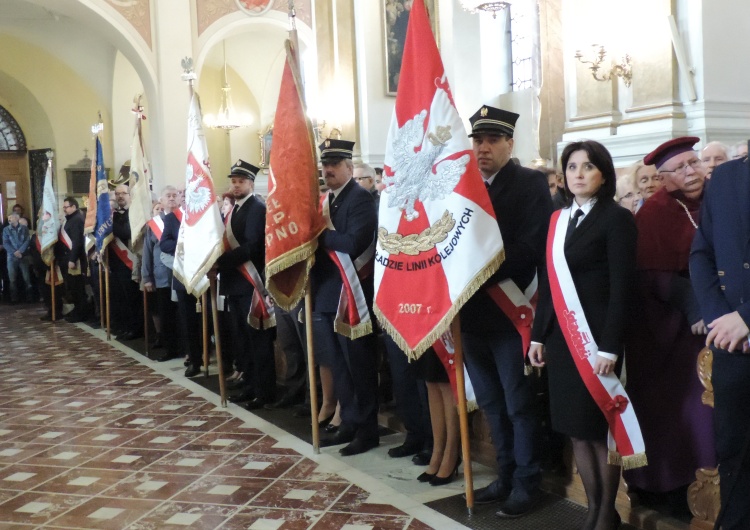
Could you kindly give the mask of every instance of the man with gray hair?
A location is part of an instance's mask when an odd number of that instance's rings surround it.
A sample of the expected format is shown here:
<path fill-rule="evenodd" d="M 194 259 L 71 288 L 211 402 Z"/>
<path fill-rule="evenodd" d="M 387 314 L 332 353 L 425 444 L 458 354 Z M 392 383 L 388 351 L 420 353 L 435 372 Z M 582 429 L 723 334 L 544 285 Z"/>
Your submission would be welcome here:
<path fill-rule="evenodd" d="M 19 303 L 18 274 L 20 269 L 26 289 L 26 302 L 32 302 L 32 292 L 31 279 L 29 267 L 27 262 L 23 260 L 24 254 L 28 249 L 30 241 L 30 236 L 28 228 L 20 223 L 20 215 L 14 211 L 8 216 L 9 224 L 3 229 L 2 238 L 2 244 L 7 253 L 7 266 L 11 290 L 11 303 Z"/>
<path fill-rule="evenodd" d="M 379 192 L 375 185 L 375 178 L 376 174 L 374 169 L 367 164 L 361 164 L 354 167 L 353 174 L 353 178 L 360 186 L 369 191 L 375 201 L 376 212 L 379 206 Z"/>
<path fill-rule="evenodd" d="M 706 172 L 706 178 L 710 179 L 715 167 L 729 160 L 728 147 L 722 143 L 717 141 L 711 141 L 703 148 L 701 156 Z"/>

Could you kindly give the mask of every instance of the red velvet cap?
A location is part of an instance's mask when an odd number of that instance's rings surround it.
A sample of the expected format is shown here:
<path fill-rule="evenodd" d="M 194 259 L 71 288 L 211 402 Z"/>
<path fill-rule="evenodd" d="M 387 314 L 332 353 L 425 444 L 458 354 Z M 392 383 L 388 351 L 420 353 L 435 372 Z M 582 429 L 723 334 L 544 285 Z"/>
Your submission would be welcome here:
<path fill-rule="evenodd" d="M 644 165 L 654 165 L 659 169 L 670 159 L 677 155 L 685 152 L 694 151 L 694 145 L 701 140 L 697 137 L 689 136 L 687 137 L 679 137 L 663 143 L 646 156 L 644 159 Z"/>

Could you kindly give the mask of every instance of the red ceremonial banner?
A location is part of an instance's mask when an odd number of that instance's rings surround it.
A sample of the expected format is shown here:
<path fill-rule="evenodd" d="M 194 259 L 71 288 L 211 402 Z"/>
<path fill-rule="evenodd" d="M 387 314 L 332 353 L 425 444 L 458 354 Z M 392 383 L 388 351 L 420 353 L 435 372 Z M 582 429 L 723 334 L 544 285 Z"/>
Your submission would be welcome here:
<path fill-rule="evenodd" d="M 395 109 L 387 141 L 383 182 L 386 186 L 380 198 L 378 241 L 375 259 L 375 312 L 382 326 L 410 358 L 417 358 L 445 332 L 461 307 L 498 268 L 504 259 L 503 245 L 494 211 L 482 181 L 468 136 L 456 108 L 422 0 L 414 0 L 410 13 Z"/>
<path fill-rule="evenodd" d="M 267 202 L 266 231 L 266 286 L 278 305 L 290 311 L 303 296 L 317 245 L 317 238 L 326 225 L 318 209 L 318 172 L 314 139 L 311 123 L 307 117 L 303 100 L 301 80 L 291 44 L 287 40 L 286 47 L 287 55 L 274 122 L 273 143 L 270 158 L 269 191 Z"/>

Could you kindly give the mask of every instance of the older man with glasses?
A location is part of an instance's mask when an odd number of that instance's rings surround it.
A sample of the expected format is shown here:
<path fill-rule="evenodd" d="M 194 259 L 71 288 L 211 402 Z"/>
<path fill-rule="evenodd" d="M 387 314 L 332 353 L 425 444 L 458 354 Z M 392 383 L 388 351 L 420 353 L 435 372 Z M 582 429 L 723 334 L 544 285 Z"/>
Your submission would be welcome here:
<path fill-rule="evenodd" d="M 641 490 L 661 495 L 677 510 L 686 509 L 686 488 L 695 478 L 695 469 L 715 467 L 712 410 L 701 402 L 703 388 L 695 372 L 697 357 L 705 342 L 706 329 L 691 282 L 688 263 L 692 241 L 699 225 L 706 170 L 694 146 L 700 139 L 696 137 L 682 137 L 665 142 L 645 157 L 644 163 L 655 165 L 665 185 L 651 197 L 636 214 L 638 233 L 637 255 L 639 311 L 626 345 L 627 357 L 628 393 L 637 412 L 650 462 L 659 464 L 624 472 L 628 484 Z"/>
<path fill-rule="evenodd" d="M 379 192 L 375 184 L 375 180 L 376 174 L 374 169 L 367 164 L 363 164 L 355 167 L 353 171 L 353 178 L 360 186 L 369 191 L 375 201 L 376 211 L 379 207 Z"/>

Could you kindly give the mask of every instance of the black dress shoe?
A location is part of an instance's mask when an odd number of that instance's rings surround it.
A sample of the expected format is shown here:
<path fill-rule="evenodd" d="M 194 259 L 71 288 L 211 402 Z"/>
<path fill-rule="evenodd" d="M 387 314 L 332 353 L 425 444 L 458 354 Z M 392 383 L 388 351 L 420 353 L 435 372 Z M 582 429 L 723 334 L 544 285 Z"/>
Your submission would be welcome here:
<path fill-rule="evenodd" d="M 238 394 L 229 396 L 229 401 L 233 403 L 240 403 L 253 400 L 255 396 L 253 391 L 248 390 Z"/>
<path fill-rule="evenodd" d="M 321 439 L 320 444 L 321 447 L 327 447 L 349 443 L 353 441 L 355 437 L 355 433 L 352 429 L 340 428 L 334 435 L 326 438 Z"/>
<path fill-rule="evenodd" d="M 185 372 L 184 376 L 188 378 L 194 377 L 200 374 L 201 374 L 201 369 L 199 366 L 195 365 L 191 365 L 189 366 L 188 366 Z"/>
<path fill-rule="evenodd" d="M 165 362 L 169 361 L 178 357 L 178 354 L 170 353 L 168 352 L 154 358 L 155 361 L 160 362 Z M 119 338 L 118 336 L 118 340 L 120 340 Z"/>
<path fill-rule="evenodd" d="M 335 425 L 330 423 L 324 427 L 324 431 L 327 433 L 332 434 L 336 433 L 339 429 L 339 425 Z"/>
<path fill-rule="evenodd" d="M 266 405 L 267 401 L 263 399 L 259 398 L 255 398 L 251 400 L 243 407 L 247 410 L 256 410 L 262 408 Z"/>
<path fill-rule="evenodd" d="M 499 517 L 504 518 L 517 518 L 522 516 L 529 512 L 536 504 L 540 495 L 536 492 L 527 492 L 514 489 L 506 501 L 502 503 L 500 510 L 495 514 Z"/>
<path fill-rule="evenodd" d="M 162 339 L 161 334 L 157 334 L 155 339 L 153 343 L 151 344 L 151 348 L 155 349 L 159 349 L 163 347 L 164 345 L 162 341 Z"/>
<path fill-rule="evenodd" d="M 431 459 L 432 451 L 430 450 L 422 450 L 415 455 L 412 459 L 412 462 L 416 465 L 421 466 L 425 466 L 429 465 Z"/>
<path fill-rule="evenodd" d="M 360 438 L 355 438 L 350 444 L 340 449 L 339 452 L 342 456 L 352 456 L 366 452 L 378 446 L 379 446 L 379 438 L 368 438 L 364 439 Z"/>
<path fill-rule="evenodd" d="M 284 395 L 282 398 L 275 402 L 265 406 L 266 409 L 284 409 L 292 407 L 299 404 L 304 400 L 296 396 L 291 395 Z"/>
<path fill-rule="evenodd" d="M 420 452 L 423 446 L 423 443 L 404 442 L 402 445 L 388 449 L 388 456 L 392 458 L 400 458 L 408 456 L 414 455 Z"/>
<path fill-rule="evenodd" d="M 474 505 L 480 505 L 489 504 L 497 502 L 502 502 L 509 498 L 512 490 L 511 485 L 502 485 L 499 480 L 495 480 L 487 486 L 476 490 L 474 496 Z"/>

